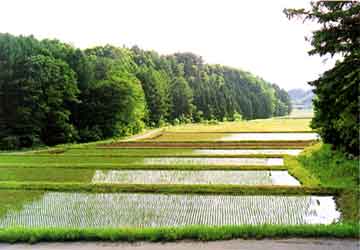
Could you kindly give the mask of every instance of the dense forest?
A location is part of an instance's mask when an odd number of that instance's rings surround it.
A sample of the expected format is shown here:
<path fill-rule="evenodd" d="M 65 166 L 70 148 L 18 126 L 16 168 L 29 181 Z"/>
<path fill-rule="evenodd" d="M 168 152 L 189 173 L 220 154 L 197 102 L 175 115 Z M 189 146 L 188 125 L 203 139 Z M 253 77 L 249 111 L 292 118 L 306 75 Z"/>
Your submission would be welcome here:
<path fill-rule="evenodd" d="M 313 21 L 318 23 L 320 28 L 313 32 L 312 36 L 308 39 L 311 43 L 312 49 L 309 53 L 310 55 L 331 56 L 337 55 L 339 59 L 333 68 L 325 72 L 316 80 L 308 83 L 314 87 L 315 96 L 314 103 L 315 116 L 313 120 L 311 126 L 318 131 L 325 143 L 332 144 L 333 148 L 344 151 L 350 155 L 359 156 L 360 152 L 359 137 L 360 139 L 360 107 L 359 103 L 360 83 L 360 3 L 357 1 L 319 1 L 311 2 L 310 10 L 300 9 L 286 9 L 285 14 L 290 18 L 299 17 L 304 19 L 304 21 Z"/>
<path fill-rule="evenodd" d="M 153 51 L 146 51 L 137 47 L 127 48 L 114 47 L 109 45 L 82 50 L 56 40 L 38 40 L 31 36 L 15 36 L 8 34 L 0 34 L 0 149 L 11 149 L 41 145 L 52 145 L 71 142 L 85 142 L 132 134 L 138 132 L 145 127 L 157 127 L 169 123 L 175 124 L 189 122 L 216 121 L 263 118 L 286 115 L 291 111 L 290 99 L 286 91 L 247 72 L 225 66 L 204 64 L 202 58 L 191 53 L 179 53 L 163 56 Z"/>

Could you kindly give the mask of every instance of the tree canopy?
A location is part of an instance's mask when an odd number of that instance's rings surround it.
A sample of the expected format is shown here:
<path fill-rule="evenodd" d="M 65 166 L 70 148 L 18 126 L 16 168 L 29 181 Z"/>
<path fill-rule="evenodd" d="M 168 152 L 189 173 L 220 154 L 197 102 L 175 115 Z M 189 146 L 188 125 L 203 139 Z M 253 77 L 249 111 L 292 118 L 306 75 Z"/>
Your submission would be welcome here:
<path fill-rule="evenodd" d="M 356 1 L 320 1 L 318 2 L 312 2 L 309 10 L 301 9 L 286 9 L 285 14 L 290 18 L 297 16 L 307 20 L 318 22 L 322 27 L 318 30 L 313 32 L 310 42 L 313 47 L 309 54 L 317 54 L 321 56 L 328 55 L 332 56 L 337 55 L 341 57 L 333 68 L 325 72 L 316 80 L 309 84 L 315 87 L 314 93 L 317 95 L 314 101 L 315 116 L 312 122 L 312 127 L 317 130 L 325 142 L 331 144 L 336 148 L 343 150 L 354 155 L 359 155 L 360 108 L 359 104 L 360 72 L 360 3 Z"/>
<path fill-rule="evenodd" d="M 265 118 L 290 114 L 291 107 L 287 93 L 275 84 L 271 84 L 248 72 L 220 65 L 212 65 L 204 63 L 201 57 L 191 53 L 177 53 L 170 55 L 160 55 L 154 51 L 146 51 L 135 46 L 131 48 L 120 48 L 109 45 L 82 50 L 56 40 L 38 40 L 31 36 L 14 36 L 10 34 L 0 34 L 0 148 L 8 149 L 33 146 L 39 144 L 53 145 L 60 143 L 93 141 L 136 133 L 146 126 L 157 127 L 166 123 L 195 122 L 206 120 L 233 120 L 241 117 L 245 119 Z"/>

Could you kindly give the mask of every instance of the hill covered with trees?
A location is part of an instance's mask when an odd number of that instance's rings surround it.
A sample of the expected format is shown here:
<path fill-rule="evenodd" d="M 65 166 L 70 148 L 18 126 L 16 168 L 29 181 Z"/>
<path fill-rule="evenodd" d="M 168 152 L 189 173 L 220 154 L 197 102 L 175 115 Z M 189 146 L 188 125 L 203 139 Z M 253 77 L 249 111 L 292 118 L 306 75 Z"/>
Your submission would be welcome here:
<path fill-rule="evenodd" d="M 15 36 L 8 34 L 0 34 L 0 149 L 11 149 L 45 144 L 50 145 L 72 142 L 85 142 L 132 134 L 138 132 L 145 126 L 156 127 L 166 123 L 199 122 L 206 120 L 225 120 L 265 118 L 286 115 L 291 111 L 290 99 L 286 91 L 248 72 L 220 65 L 210 65 L 203 62 L 202 58 L 191 53 L 178 53 L 170 55 L 160 55 L 153 51 L 146 51 L 137 47 L 129 48 L 121 48 L 108 45 L 82 50 L 56 40 L 38 40 L 31 36 Z"/>
<path fill-rule="evenodd" d="M 291 100 L 292 105 L 297 107 L 301 107 L 303 109 L 312 109 L 312 104 L 314 96 L 314 94 L 312 90 L 294 89 L 292 89 L 288 91 L 289 96 Z"/>

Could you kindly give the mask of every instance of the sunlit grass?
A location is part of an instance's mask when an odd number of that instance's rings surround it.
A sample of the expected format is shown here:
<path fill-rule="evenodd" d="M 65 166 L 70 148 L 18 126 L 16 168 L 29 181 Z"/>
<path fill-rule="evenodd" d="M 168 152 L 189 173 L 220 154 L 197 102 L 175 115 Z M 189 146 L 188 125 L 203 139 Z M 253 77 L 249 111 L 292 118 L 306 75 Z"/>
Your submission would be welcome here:
<path fill-rule="evenodd" d="M 96 171 L 91 169 L 59 168 L 51 168 L 47 167 L 37 168 L 29 168 L 13 167 L 9 168 L 1 167 L 0 170 L 0 181 L 35 181 L 58 182 L 91 182 L 95 172 Z"/>
<path fill-rule="evenodd" d="M 316 133 L 294 133 L 259 133 L 261 132 L 254 133 L 250 132 L 242 133 L 235 133 L 201 132 L 164 132 L 156 137 L 144 139 L 144 141 L 207 141 L 243 141 L 245 142 L 248 141 L 299 141 L 318 140 L 318 137 Z"/>
<path fill-rule="evenodd" d="M 18 211 L 22 209 L 24 204 L 26 204 L 35 200 L 41 198 L 44 193 L 43 191 L 36 191 L 26 192 L 23 190 L 8 190 L 4 189 L 6 190 L 0 190 L 0 218 L 10 211 Z"/>
<path fill-rule="evenodd" d="M 153 242 L 160 241 L 191 240 L 211 241 L 212 240 L 225 240 L 239 238 L 247 239 L 252 238 L 260 239 L 265 237 L 270 238 L 282 238 L 307 237 L 318 238 L 322 237 L 351 238 L 359 238 L 359 225 L 351 224 L 332 224 L 330 225 L 236 225 L 230 225 L 214 227 L 215 226 L 192 226 L 153 228 L 87 228 L 83 229 L 69 228 L 29 228 L 13 227 L 0 230 L 0 242 L 7 242 L 12 243 L 21 242 L 34 243 L 42 241 L 56 242 L 63 241 L 124 241 L 128 242 L 143 241 L 149 241 Z"/>
<path fill-rule="evenodd" d="M 174 132 L 213 132 L 294 132 L 311 131 L 310 124 L 311 119 L 277 119 L 262 119 L 246 121 L 226 122 L 222 122 L 218 124 L 187 124 L 171 127 L 170 127 L 165 131 Z"/>
<path fill-rule="evenodd" d="M 332 150 L 330 145 L 320 143 L 308 148 L 302 153 L 298 157 L 299 162 L 302 164 L 302 168 L 309 172 L 319 180 L 322 186 L 344 188 L 345 190 L 339 200 L 340 206 L 344 215 L 344 220 L 349 221 L 354 221 L 358 222 L 360 219 L 360 193 L 359 189 L 360 179 L 360 167 L 358 159 L 349 159 L 341 152 Z"/>

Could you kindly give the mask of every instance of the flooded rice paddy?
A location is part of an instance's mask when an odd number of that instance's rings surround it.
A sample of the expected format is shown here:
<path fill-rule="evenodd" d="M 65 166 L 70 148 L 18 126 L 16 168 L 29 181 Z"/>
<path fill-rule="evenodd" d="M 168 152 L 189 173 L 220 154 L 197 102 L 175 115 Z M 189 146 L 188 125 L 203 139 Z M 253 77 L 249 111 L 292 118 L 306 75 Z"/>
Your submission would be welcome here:
<path fill-rule="evenodd" d="M 281 154 L 291 155 L 295 156 L 301 153 L 303 151 L 300 149 L 195 149 L 197 150 L 193 150 L 192 154 L 197 155 L 248 155 L 252 154 L 271 155 L 283 155 Z"/>
<path fill-rule="evenodd" d="M 92 180 L 93 183 L 105 183 L 128 184 L 223 184 L 246 185 L 277 185 L 300 186 L 300 183 L 286 171 L 227 171 L 201 171 L 190 171 L 162 170 L 160 171 L 156 170 L 152 171 L 146 170 L 113 170 L 109 171 L 97 170 L 96 171 Z"/>
<path fill-rule="evenodd" d="M 223 141 L 250 141 L 254 140 L 259 141 L 283 140 L 318 140 L 319 138 L 318 134 L 316 133 L 233 133 L 235 134 L 231 134 L 223 136 L 220 140 Z"/>
<path fill-rule="evenodd" d="M 222 225 L 263 224 L 329 224 L 338 221 L 341 215 L 337 210 L 333 196 L 257 196 L 203 195 L 176 195 L 154 194 L 106 193 L 81 193 L 47 192 L 38 200 L 24 204 L 20 210 L 11 210 L 0 218 L 0 227 L 20 226 L 25 227 L 59 227 L 82 228 L 125 227 L 148 227 L 171 226 L 200 225 L 211 225 L 218 226 Z"/>
<path fill-rule="evenodd" d="M 285 164 L 282 158 L 209 158 L 205 157 L 197 158 L 185 157 L 187 158 L 175 157 L 151 157 L 143 159 L 143 164 L 148 165 L 252 165 L 256 166 L 260 165 L 273 166 L 281 166 Z"/>

